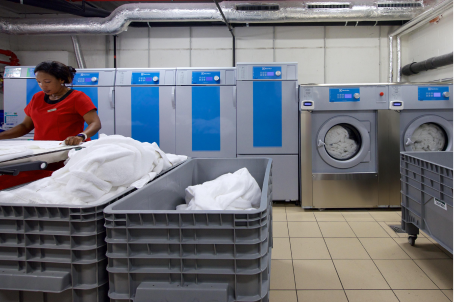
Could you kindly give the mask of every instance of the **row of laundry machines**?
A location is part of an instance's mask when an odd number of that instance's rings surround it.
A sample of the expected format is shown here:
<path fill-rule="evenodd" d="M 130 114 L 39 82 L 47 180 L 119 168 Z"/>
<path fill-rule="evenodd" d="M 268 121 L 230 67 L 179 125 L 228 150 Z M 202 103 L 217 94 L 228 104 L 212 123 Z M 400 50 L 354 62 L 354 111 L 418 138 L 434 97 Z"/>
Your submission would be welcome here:
<path fill-rule="evenodd" d="M 299 201 L 299 151 L 298 68 L 296 63 L 267 63 L 259 64 L 241 63 L 235 68 L 170 68 L 156 69 L 148 68 L 88 69 L 78 70 L 73 80 L 72 87 L 87 94 L 97 108 L 102 125 L 100 133 L 125 135 L 144 142 L 156 142 L 163 151 L 195 157 L 212 157 L 225 158 L 263 156 L 273 158 L 273 196 L 274 200 Z M 34 67 L 6 67 L 5 72 L 5 87 L 4 100 L 5 120 L 4 129 L 9 129 L 21 122 L 25 116 L 24 109 L 36 92 L 40 91 L 34 76 Z"/>
<path fill-rule="evenodd" d="M 400 151 L 453 151 L 453 117 L 452 84 L 440 83 L 393 83 L 387 84 L 310 85 L 301 85 L 299 94 L 301 115 L 300 121 L 301 137 L 301 203 L 304 208 L 348 208 L 397 207 L 401 205 L 400 183 Z"/>
<path fill-rule="evenodd" d="M 97 107 L 102 124 L 101 133 L 129 136 L 140 141 L 155 142 L 166 152 L 198 157 L 242 157 L 265 156 L 273 159 L 273 199 L 300 203 L 304 208 L 344 208 L 391 207 L 400 205 L 399 151 L 434 150 L 452 151 L 452 84 L 423 83 L 315 85 L 298 85 L 298 67 L 296 63 L 238 63 L 236 68 L 199 68 L 143 69 L 131 68 L 78 70 L 72 84 L 73 88 L 85 92 Z M 5 71 L 5 129 L 10 128 L 24 119 L 23 109 L 39 89 L 34 77 L 33 67 L 7 67 Z"/>

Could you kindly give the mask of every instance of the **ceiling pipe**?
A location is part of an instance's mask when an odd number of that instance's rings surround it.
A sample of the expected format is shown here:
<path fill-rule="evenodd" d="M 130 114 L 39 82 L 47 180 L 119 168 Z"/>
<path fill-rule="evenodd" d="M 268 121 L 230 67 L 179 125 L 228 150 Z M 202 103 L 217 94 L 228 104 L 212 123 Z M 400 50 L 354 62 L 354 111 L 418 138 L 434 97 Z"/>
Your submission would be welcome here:
<path fill-rule="evenodd" d="M 431 58 L 417 63 L 415 62 L 405 65 L 402 69 L 402 74 L 406 76 L 410 76 L 416 74 L 417 74 L 422 71 L 425 71 L 438 68 L 443 66 L 452 65 L 453 63 L 453 52 L 451 52 L 451 53 Z"/>
<path fill-rule="evenodd" d="M 78 65 L 78 69 L 79 68 L 83 69 L 87 67 L 86 66 L 84 58 L 80 47 L 79 40 L 77 36 L 71 36 L 72 41 L 76 59 Z"/>
<path fill-rule="evenodd" d="M 453 7 L 453 0 L 444 0 L 433 5 L 428 9 L 419 15 L 412 19 L 402 26 L 393 32 L 388 36 L 389 40 L 389 67 L 388 82 L 392 83 L 394 79 L 393 72 L 393 38 L 397 35 L 397 56 L 398 60 L 397 77 L 397 82 L 400 82 L 401 78 L 400 74 L 401 66 L 401 42 L 400 40 L 401 36 L 407 34 L 420 27 L 427 24 L 429 21 L 438 16 L 447 10 Z"/>
<path fill-rule="evenodd" d="M 79 35 L 92 34 L 115 35 L 125 31 L 131 22 L 224 22 L 222 17 L 214 3 L 137 3 L 121 5 L 106 18 L 89 18 L 27 19 L 0 19 L 0 33 L 20 35 Z M 424 10 L 420 7 L 404 8 L 379 8 L 376 3 L 369 5 L 353 5 L 348 8 L 336 8 L 332 9 L 322 8 L 310 9 L 304 2 L 288 1 L 277 2 L 279 7 L 277 11 L 242 11 L 236 9 L 236 5 L 248 3 L 248 2 L 225 1 L 219 4 L 230 24 L 235 23 L 290 23 L 313 22 L 341 22 L 352 21 L 356 22 L 367 21 L 393 21 L 409 20 Z M 254 5 L 263 4 L 254 1 Z"/>

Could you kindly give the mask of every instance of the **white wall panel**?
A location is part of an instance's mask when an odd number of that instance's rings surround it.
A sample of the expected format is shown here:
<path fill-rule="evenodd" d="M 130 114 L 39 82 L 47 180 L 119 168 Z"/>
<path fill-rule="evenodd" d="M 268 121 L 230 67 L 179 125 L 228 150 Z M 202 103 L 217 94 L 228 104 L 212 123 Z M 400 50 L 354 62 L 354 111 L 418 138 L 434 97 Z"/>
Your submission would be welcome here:
<path fill-rule="evenodd" d="M 379 27 L 365 26 L 358 27 L 344 26 L 339 27 L 337 26 L 328 27 L 326 29 L 326 47 L 378 47 Z"/>
<path fill-rule="evenodd" d="M 192 57 L 191 58 L 191 63 L 192 67 L 232 67 L 232 50 L 224 50 L 220 49 L 212 50 L 202 50 L 194 49 L 191 53 Z"/>
<path fill-rule="evenodd" d="M 164 50 L 166 51 L 158 50 L 150 50 L 150 62 L 149 67 L 153 68 L 164 67 L 162 68 L 169 67 L 169 68 L 176 67 L 190 67 L 190 50 Z"/>
<path fill-rule="evenodd" d="M 236 52 L 236 62 L 273 62 L 273 49 L 237 49 Z"/>
<path fill-rule="evenodd" d="M 34 66 L 44 61 L 49 61 L 51 60 L 60 62 L 67 65 L 73 63 L 70 58 L 72 54 L 66 51 L 14 51 L 20 60 L 20 64 L 23 66 Z M 76 67 L 78 66 L 73 66 Z"/>
<path fill-rule="evenodd" d="M 121 33 L 117 38 L 117 48 L 121 50 L 148 50 L 148 28 L 141 28 L 129 27 L 127 31 Z"/>
<path fill-rule="evenodd" d="M 281 27 L 276 27 L 275 32 L 275 48 L 324 48 L 324 27 L 303 26 L 295 27 L 290 27 L 285 26 Z"/>
<path fill-rule="evenodd" d="M 147 67 L 148 65 L 148 51 L 146 50 L 120 50 L 118 51 L 117 52 L 117 67 L 122 68 L 134 68 Z"/>
<path fill-rule="evenodd" d="M 276 49 L 276 62 L 298 62 L 298 81 L 300 84 L 311 83 L 324 83 L 324 52 L 323 48 L 309 48 L 305 49 Z"/>
<path fill-rule="evenodd" d="M 237 49 L 241 49 L 245 48 L 248 49 L 252 49 L 273 48 L 273 27 L 238 27 L 234 29 L 234 33 L 236 37 L 236 45 Z"/>
<path fill-rule="evenodd" d="M 150 49 L 189 49 L 190 45 L 190 27 L 164 27 L 156 28 L 151 27 L 150 30 Z"/>
<path fill-rule="evenodd" d="M 326 83 L 379 83 L 379 53 L 378 48 L 326 48 L 326 66 L 325 70 L 326 74 Z"/>
<path fill-rule="evenodd" d="M 232 37 L 226 26 L 221 26 L 217 27 L 213 26 L 214 27 L 193 27 L 191 37 L 192 49 L 232 49 Z"/>

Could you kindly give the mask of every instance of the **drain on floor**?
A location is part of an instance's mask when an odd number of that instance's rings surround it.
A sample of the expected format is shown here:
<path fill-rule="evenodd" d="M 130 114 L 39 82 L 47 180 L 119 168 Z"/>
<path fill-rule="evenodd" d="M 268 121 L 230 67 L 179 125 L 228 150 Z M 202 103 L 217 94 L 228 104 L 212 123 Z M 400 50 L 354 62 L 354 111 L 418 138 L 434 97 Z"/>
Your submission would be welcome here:
<path fill-rule="evenodd" d="M 399 233 L 406 233 L 401 227 L 400 225 L 389 225 L 389 226 L 394 232 Z"/>

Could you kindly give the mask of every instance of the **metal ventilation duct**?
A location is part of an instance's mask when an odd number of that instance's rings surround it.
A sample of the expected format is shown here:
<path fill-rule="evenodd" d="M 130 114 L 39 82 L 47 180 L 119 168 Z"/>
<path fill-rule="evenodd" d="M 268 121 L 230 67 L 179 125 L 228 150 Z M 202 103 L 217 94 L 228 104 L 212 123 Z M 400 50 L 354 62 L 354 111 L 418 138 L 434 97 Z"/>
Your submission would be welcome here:
<path fill-rule="evenodd" d="M 0 19 L 0 33 L 23 35 L 31 34 L 54 35 L 70 35 L 93 34 L 115 35 L 125 31 L 131 22 L 223 22 L 222 17 L 214 3 L 135 3 L 120 6 L 106 18 L 83 18 L 35 19 Z M 220 4 L 229 23 L 266 23 L 321 22 L 397 21 L 408 20 L 423 12 L 423 7 L 379 7 L 375 1 L 368 4 L 353 2 L 312 2 L 308 4 L 301 2 L 280 1 L 274 2 L 247 2 L 227 1 Z M 262 4 L 269 6 L 273 6 L 271 10 L 238 10 L 237 7 L 251 4 L 255 6 Z M 350 7 L 344 7 L 347 3 Z"/>

